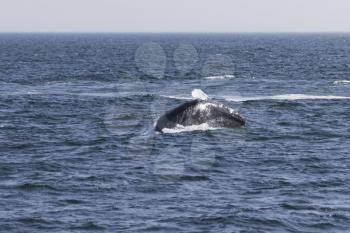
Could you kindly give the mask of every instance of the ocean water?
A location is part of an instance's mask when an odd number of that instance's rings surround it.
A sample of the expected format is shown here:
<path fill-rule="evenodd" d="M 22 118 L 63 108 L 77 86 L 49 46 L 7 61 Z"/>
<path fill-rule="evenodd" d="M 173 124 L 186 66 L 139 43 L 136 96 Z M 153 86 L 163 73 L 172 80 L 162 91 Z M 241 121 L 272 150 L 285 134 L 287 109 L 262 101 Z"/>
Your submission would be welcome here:
<path fill-rule="evenodd" d="M 264 232 L 350 232 L 350 34 L 0 34 L 0 232 Z M 247 122 L 245 127 L 234 129 L 216 129 L 203 125 L 177 128 L 162 134 L 153 132 L 153 124 L 160 115 L 191 98 L 191 90 L 200 88 L 211 98 L 239 111 Z"/>

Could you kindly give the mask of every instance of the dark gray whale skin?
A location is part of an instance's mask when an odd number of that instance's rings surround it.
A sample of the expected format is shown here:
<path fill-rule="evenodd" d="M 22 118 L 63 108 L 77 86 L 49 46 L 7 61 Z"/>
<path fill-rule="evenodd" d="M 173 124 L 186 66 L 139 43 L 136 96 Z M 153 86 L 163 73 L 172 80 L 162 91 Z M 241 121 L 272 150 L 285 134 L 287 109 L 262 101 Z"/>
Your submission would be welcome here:
<path fill-rule="evenodd" d="M 245 124 L 245 120 L 237 113 L 232 113 L 229 108 L 221 104 L 209 101 L 196 99 L 191 101 L 186 102 L 175 108 L 167 112 L 158 119 L 155 126 L 155 131 L 161 132 L 165 128 L 175 128 L 178 124 L 183 126 L 198 125 L 205 123 L 212 127 L 217 127 L 234 128 L 246 125 Z M 202 109 L 198 107 L 201 104 L 205 104 L 209 103 L 205 109 Z"/>

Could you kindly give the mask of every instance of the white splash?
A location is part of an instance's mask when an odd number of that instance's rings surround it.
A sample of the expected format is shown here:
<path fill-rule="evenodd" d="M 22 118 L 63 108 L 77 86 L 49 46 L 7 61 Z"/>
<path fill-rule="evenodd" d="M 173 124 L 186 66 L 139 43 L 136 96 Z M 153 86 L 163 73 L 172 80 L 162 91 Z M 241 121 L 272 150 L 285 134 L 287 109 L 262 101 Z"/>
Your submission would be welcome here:
<path fill-rule="evenodd" d="M 179 124 L 174 128 L 163 128 L 162 131 L 164 133 L 170 134 L 174 134 L 184 132 L 200 131 L 215 130 L 219 128 L 210 127 L 207 123 L 202 123 L 204 124 L 196 125 L 187 126 L 179 125 Z"/>
<path fill-rule="evenodd" d="M 239 102 L 249 101 L 258 100 L 286 100 L 290 101 L 299 100 L 335 100 L 350 99 L 350 97 L 344 96 L 325 95 L 325 96 L 312 95 L 298 94 L 285 94 L 281 95 L 263 96 L 248 97 L 236 96 L 228 96 L 223 98 L 228 101 Z"/>
<path fill-rule="evenodd" d="M 350 84 L 350 80 L 337 80 L 332 83 L 336 85 L 346 84 Z"/>
<path fill-rule="evenodd" d="M 212 76 L 204 77 L 204 79 L 209 80 L 225 80 L 235 78 L 235 76 L 233 75 L 227 74 L 229 75 L 222 75 Z"/>
<path fill-rule="evenodd" d="M 212 107 L 218 106 L 212 103 L 206 102 L 204 103 L 200 103 L 195 106 L 196 110 L 199 111 L 203 111 L 207 110 L 209 106 L 214 106 Z"/>
<path fill-rule="evenodd" d="M 224 105 L 219 103 L 205 102 L 204 103 L 200 103 L 196 105 L 196 110 L 199 111 L 203 112 L 204 111 L 208 110 L 209 107 L 213 107 L 222 108 L 220 109 L 224 108 L 228 110 L 231 114 L 233 114 L 238 113 L 235 110 Z"/>
<path fill-rule="evenodd" d="M 192 97 L 196 99 L 205 100 L 207 100 L 209 98 L 202 90 L 198 89 L 194 89 L 192 92 Z"/>

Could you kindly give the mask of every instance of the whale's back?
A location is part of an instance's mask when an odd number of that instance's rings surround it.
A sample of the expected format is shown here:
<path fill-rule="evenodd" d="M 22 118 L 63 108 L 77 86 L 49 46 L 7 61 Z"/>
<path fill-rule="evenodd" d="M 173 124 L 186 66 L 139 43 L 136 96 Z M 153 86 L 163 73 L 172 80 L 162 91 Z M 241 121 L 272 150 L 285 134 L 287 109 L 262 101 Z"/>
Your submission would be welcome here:
<path fill-rule="evenodd" d="M 162 129 L 167 128 L 169 129 L 174 128 L 178 125 L 186 126 L 197 125 L 201 124 L 206 123 L 210 126 L 215 127 L 225 127 L 229 128 L 238 127 L 244 125 L 245 121 L 240 115 L 224 105 L 212 102 L 201 100 L 196 99 L 182 104 L 179 106 L 167 112 L 158 119 L 156 123 L 155 130 L 162 132 Z"/>

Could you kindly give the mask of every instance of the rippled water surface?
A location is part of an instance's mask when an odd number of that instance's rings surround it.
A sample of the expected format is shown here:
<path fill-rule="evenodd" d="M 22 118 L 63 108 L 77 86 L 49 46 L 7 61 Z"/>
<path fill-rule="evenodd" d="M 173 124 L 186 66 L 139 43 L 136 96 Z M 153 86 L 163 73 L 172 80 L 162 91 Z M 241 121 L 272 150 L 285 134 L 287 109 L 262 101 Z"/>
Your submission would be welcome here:
<path fill-rule="evenodd" d="M 350 226 L 350 34 L 0 34 L 0 232 L 84 232 L 88 230 L 102 232 L 350 232 Z M 247 126 L 235 129 L 214 129 L 203 126 L 180 128 L 161 135 L 153 131 L 153 124 L 162 113 L 190 99 L 193 88 L 200 88 L 211 98 L 239 111 L 246 118 Z"/>

